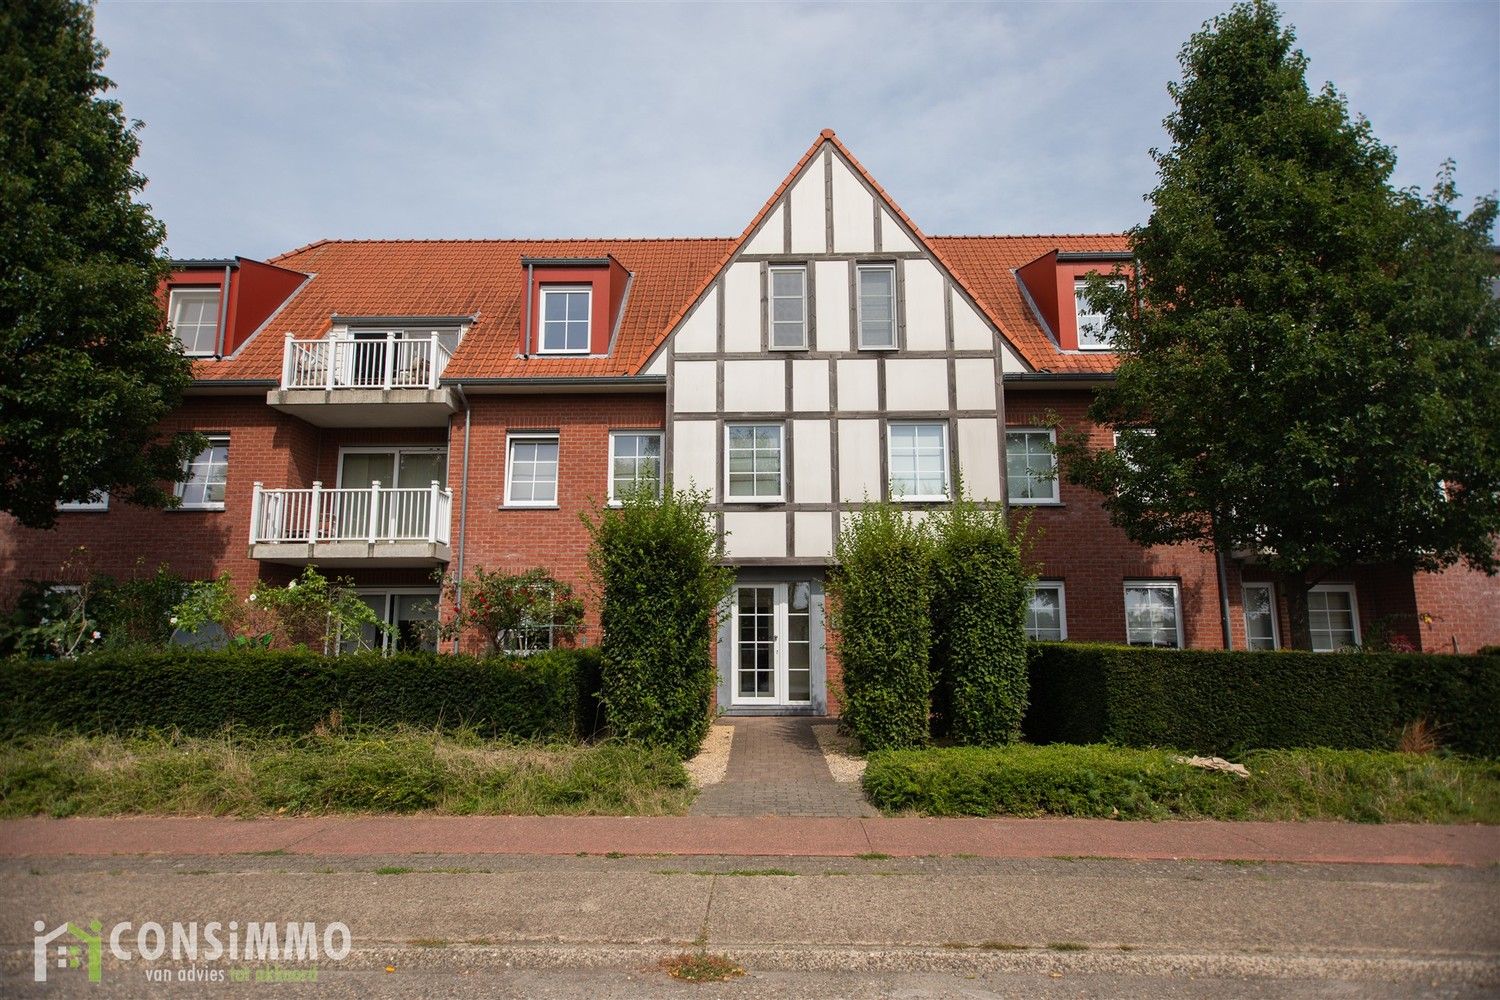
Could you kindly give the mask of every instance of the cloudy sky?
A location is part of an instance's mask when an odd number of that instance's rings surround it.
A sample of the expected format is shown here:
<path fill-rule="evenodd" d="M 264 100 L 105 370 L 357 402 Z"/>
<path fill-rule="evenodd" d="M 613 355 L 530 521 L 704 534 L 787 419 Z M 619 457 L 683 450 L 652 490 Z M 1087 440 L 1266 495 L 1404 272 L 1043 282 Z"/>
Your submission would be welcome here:
<path fill-rule="evenodd" d="M 102 0 L 96 26 L 128 115 L 146 122 L 140 166 L 151 180 L 147 199 L 167 225 L 173 256 L 267 256 L 324 237 L 437 237 L 735 235 L 823 127 L 832 127 L 923 229 L 934 234 L 1110 231 L 1141 221 L 1154 174 L 1147 150 L 1159 144 L 1180 43 L 1225 4 L 1165 3 L 834 5 L 189 4 Z M 1427 188 L 1444 157 L 1456 158 L 1464 200 L 1500 189 L 1500 3 L 1480 2 L 1287 3 L 1283 8 L 1311 62 L 1311 81 L 1332 80 L 1399 155 L 1397 183 Z"/>

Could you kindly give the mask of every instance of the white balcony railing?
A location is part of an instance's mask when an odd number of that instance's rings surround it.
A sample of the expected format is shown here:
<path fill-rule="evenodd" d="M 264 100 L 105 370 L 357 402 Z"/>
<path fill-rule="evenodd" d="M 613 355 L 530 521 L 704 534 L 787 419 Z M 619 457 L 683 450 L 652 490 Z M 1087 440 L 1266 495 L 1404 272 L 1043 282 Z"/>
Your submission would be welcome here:
<path fill-rule="evenodd" d="M 400 337 L 391 332 L 381 339 L 332 339 L 298 340 L 288 335 L 285 341 L 282 388 L 323 390 L 350 389 L 436 389 L 452 353 L 435 332 L 424 339 Z"/>
<path fill-rule="evenodd" d="M 448 545 L 450 538 L 452 492 L 435 481 L 423 488 L 384 488 L 378 481 L 363 489 L 326 489 L 317 481 L 311 489 L 267 489 L 259 482 L 254 484 L 250 533 L 250 544 L 265 543 L 412 542 Z"/>

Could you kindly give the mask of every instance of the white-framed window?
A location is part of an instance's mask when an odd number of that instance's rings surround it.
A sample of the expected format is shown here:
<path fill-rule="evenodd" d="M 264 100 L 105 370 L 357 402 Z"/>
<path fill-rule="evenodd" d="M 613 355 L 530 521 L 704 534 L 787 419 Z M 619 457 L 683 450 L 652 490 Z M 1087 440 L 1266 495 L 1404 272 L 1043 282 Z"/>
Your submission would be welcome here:
<path fill-rule="evenodd" d="M 1347 584 L 1326 584 L 1313 587 L 1308 594 L 1308 611 L 1312 650 L 1327 652 L 1358 646 L 1361 640 L 1355 585 Z"/>
<path fill-rule="evenodd" d="M 185 353 L 192 356 L 213 356 L 217 350 L 220 303 L 220 289 L 216 287 L 202 288 L 174 288 L 169 291 L 169 320 L 173 331 L 182 344 Z"/>
<path fill-rule="evenodd" d="M 784 494 L 783 461 L 784 425 L 776 423 L 748 423 L 726 425 L 726 497 L 731 500 L 754 501 L 781 501 Z"/>
<path fill-rule="evenodd" d="M 1177 583 L 1165 581 L 1126 581 L 1124 588 L 1127 643 L 1133 646 L 1147 646 L 1179 648 L 1183 645 L 1179 587 Z"/>
<path fill-rule="evenodd" d="M 942 422 L 894 423 L 888 425 L 888 462 L 891 498 L 897 500 L 948 500 L 949 491 L 948 425 Z"/>
<path fill-rule="evenodd" d="M 897 348 L 895 294 L 896 279 L 894 265 L 882 264 L 878 265 L 861 265 L 857 267 L 857 301 L 858 345 L 860 349 L 892 349 Z"/>
<path fill-rule="evenodd" d="M 646 488 L 659 496 L 662 485 L 663 466 L 662 453 L 662 433 L 655 431 L 612 431 L 610 435 L 610 465 L 608 479 L 608 494 L 611 502 L 618 502 L 635 490 Z"/>
<path fill-rule="evenodd" d="M 541 293 L 542 317 L 540 347 L 541 353 L 589 353 L 591 338 L 591 309 L 592 287 L 587 285 L 543 286 Z"/>
<path fill-rule="evenodd" d="M 515 507 L 552 507 L 558 504 L 559 437 L 554 434 L 518 434 L 508 436 L 507 442 L 508 452 L 505 505 Z"/>
<path fill-rule="evenodd" d="M 1113 350 L 1114 331 L 1109 323 L 1106 315 L 1095 308 L 1089 300 L 1084 279 L 1076 279 L 1074 284 L 1077 339 L 1080 350 Z M 1112 280 L 1109 284 L 1119 287 L 1125 287 L 1124 279 Z"/>
<path fill-rule="evenodd" d="M 208 446 L 187 464 L 185 480 L 177 484 L 176 492 L 181 501 L 181 507 L 189 509 L 223 509 L 227 475 L 227 470 L 230 438 L 226 435 L 208 435 Z"/>
<path fill-rule="evenodd" d="M 1028 638 L 1040 641 L 1061 641 L 1067 638 L 1065 589 L 1062 581 L 1038 580 L 1030 586 L 1026 613 L 1025 630 Z"/>
<path fill-rule="evenodd" d="M 807 269 L 802 266 L 775 266 L 768 269 L 770 316 L 770 348 L 775 349 L 805 349 L 807 345 Z"/>
<path fill-rule="evenodd" d="M 98 491 L 91 495 L 88 499 L 79 501 L 59 501 L 56 505 L 56 509 L 60 512 L 92 512 L 107 511 L 109 507 L 109 493 L 105 491 Z"/>
<path fill-rule="evenodd" d="M 1008 499 L 1013 504 L 1043 504 L 1060 502 L 1060 496 L 1054 447 L 1055 433 L 1052 429 L 1021 429 L 1006 431 L 1006 462 Z"/>
<path fill-rule="evenodd" d="M 390 630 L 383 633 L 372 626 L 363 628 L 358 639 L 346 637 L 339 644 L 339 653 L 374 650 L 387 653 L 424 650 L 436 652 L 437 648 L 438 607 L 440 596 L 437 590 L 422 588 L 400 588 L 388 590 L 358 590 L 358 595 Z"/>
<path fill-rule="evenodd" d="M 1244 616 L 1247 648 L 1251 650 L 1275 650 L 1280 646 L 1274 585 L 1268 582 L 1256 583 L 1244 583 L 1242 587 Z"/>

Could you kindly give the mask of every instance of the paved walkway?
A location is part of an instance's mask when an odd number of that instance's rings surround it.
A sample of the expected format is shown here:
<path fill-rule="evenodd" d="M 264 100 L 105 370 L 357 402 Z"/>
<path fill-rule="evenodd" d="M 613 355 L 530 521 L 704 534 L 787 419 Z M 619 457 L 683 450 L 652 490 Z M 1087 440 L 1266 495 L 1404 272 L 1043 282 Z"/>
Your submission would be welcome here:
<path fill-rule="evenodd" d="M 1141 822 L 1077 819 L 991 819 L 748 817 L 622 817 L 420 816 L 253 819 L 158 817 L 0 820 L 0 856 L 221 855 L 268 853 L 335 856 L 423 853 L 489 855 L 715 855 L 741 857 L 910 857 L 1170 859 L 1487 866 L 1500 864 L 1500 826 L 1399 824 L 1299 823 L 1192 821 Z"/>
<path fill-rule="evenodd" d="M 722 720 L 716 724 L 735 728 L 725 780 L 704 787 L 690 808 L 693 816 L 719 816 L 866 817 L 878 815 L 864 797 L 857 783 L 836 783 L 813 733 L 814 720 L 807 717 L 741 717 Z"/>

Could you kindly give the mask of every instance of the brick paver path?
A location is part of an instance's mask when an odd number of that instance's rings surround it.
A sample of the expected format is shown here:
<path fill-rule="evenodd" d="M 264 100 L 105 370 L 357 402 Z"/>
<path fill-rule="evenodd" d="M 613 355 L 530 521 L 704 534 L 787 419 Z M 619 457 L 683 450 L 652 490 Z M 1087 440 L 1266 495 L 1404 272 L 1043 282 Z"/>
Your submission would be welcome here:
<path fill-rule="evenodd" d="M 835 783 L 811 728 L 815 720 L 805 717 L 741 717 L 719 721 L 719 725 L 732 725 L 735 729 L 725 780 L 705 787 L 690 809 L 693 816 L 798 816 L 865 817 L 878 814 L 866 801 L 857 783 Z"/>

